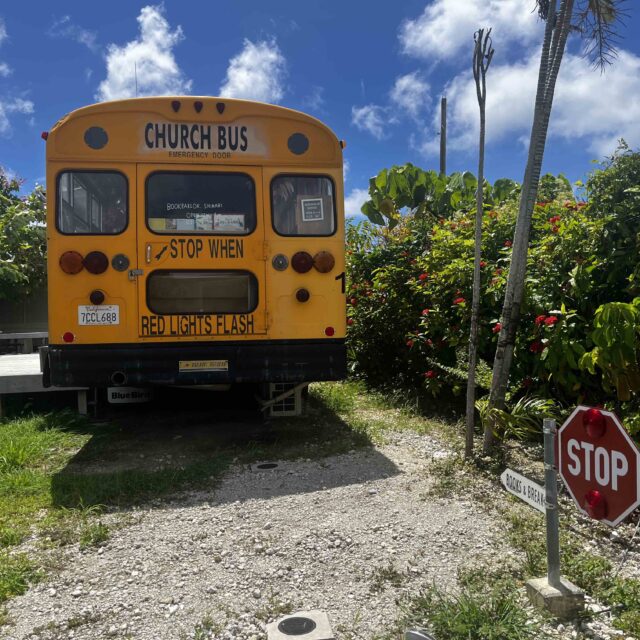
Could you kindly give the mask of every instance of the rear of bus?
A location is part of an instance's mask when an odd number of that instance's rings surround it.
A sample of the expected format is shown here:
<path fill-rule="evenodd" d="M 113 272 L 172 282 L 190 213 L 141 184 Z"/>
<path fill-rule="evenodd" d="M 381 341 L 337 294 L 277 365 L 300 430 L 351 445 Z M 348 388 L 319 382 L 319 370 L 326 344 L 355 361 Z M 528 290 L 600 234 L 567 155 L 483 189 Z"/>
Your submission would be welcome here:
<path fill-rule="evenodd" d="M 342 145 L 328 128 L 313 118 L 289 109 L 247 101 L 192 97 L 123 100 L 91 106 L 73 112 L 57 123 L 47 136 L 49 344 L 44 360 L 45 383 L 60 387 L 92 387 L 283 382 L 288 383 L 341 379 L 346 374 Z"/>

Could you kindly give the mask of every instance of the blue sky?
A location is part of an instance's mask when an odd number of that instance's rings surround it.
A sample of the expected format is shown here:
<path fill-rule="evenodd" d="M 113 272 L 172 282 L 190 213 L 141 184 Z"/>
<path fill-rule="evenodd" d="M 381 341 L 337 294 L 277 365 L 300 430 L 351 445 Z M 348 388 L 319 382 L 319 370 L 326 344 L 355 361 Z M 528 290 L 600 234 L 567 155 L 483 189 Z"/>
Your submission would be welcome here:
<path fill-rule="evenodd" d="M 534 0 L 404 0 L 400 3 L 376 0 L 261 0 L 198 2 L 167 0 L 161 5 L 118 0 L 95 2 L 7 2 L 0 6 L 0 165 L 25 179 L 27 190 L 44 177 L 44 145 L 39 135 L 67 112 L 95 101 L 134 96 L 136 67 L 139 95 L 184 93 L 258 99 L 306 111 L 322 119 L 345 141 L 347 214 L 357 213 L 370 177 L 384 167 L 409 161 L 425 168 L 438 168 L 437 114 L 442 93 L 449 99 L 449 170 L 476 170 L 477 105 L 470 65 L 474 29 L 493 25 L 495 54 L 488 78 L 488 136 L 486 172 L 490 181 L 503 176 L 522 179 L 537 73 L 538 50 L 543 28 L 534 11 Z M 634 148 L 640 144 L 640 17 L 636 11 L 620 30 L 620 56 L 603 76 L 581 56 L 579 39 L 569 41 L 551 121 L 544 171 L 564 172 L 571 180 L 582 178 L 593 166 L 592 161 L 612 152 L 621 136 Z"/>

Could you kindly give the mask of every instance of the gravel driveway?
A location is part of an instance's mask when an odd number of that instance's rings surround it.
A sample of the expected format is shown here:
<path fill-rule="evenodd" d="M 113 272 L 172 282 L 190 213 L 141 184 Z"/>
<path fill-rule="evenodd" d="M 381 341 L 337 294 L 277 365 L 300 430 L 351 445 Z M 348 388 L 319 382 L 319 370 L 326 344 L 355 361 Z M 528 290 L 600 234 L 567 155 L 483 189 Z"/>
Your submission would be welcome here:
<path fill-rule="evenodd" d="M 284 461 L 272 470 L 257 471 L 242 465 L 232 468 L 214 489 L 177 495 L 171 500 L 134 510 L 129 524 L 117 529 L 101 549 L 67 550 L 62 571 L 8 603 L 8 611 L 15 624 L 0 632 L 10 639 L 97 638 L 109 637 L 151 640 L 205 637 L 244 639 L 265 638 L 265 623 L 286 612 L 319 608 L 327 613 L 337 638 L 371 638 L 389 626 L 399 614 L 396 599 L 407 590 L 414 592 L 422 585 L 455 586 L 457 567 L 494 554 L 497 559 L 510 550 L 503 548 L 497 523 L 462 497 L 436 500 L 427 495 L 432 479 L 427 471 L 431 460 L 448 454 L 436 440 L 410 432 L 390 433 L 386 445 L 313 461 Z M 107 518 L 122 519 L 122 513 Z"/>

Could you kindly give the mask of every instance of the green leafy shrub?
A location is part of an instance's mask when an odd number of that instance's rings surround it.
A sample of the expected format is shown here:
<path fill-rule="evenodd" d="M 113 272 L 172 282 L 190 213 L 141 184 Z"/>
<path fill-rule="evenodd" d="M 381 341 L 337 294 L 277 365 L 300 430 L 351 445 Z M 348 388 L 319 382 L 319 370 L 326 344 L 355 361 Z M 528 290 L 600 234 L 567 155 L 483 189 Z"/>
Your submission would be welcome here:
<path fill-rule="evenodd" d="M 593 404 L 634 400 L 640 385 L 638 353 L 640 326 L 640 259 L 640 186 L 640 155 L 623 148 L 603 167 L 592 174 L 583 190 L 589 201 L 577 201 L 566 178 L 544 175 L 533 215 L 526 283 L 509 389 L 512 404 L 525 396 Z M 467 352 L 472 287 L 475 207 L 472 196 L 477 184 L 469 173 L 444 177 L 407 165 L 381 171 L 370 183 L 371 199 L 361 209 L 375 224 L 364 222 L 347 229 L 348 281 L 348 342 L 352 371 L 375 383 L 422 386 L 431 394 L 461 393 L 466 384 Z M 511 247 L 517 214 L 519 187 L 510 181 L 483 185 L 488 203 L 483 214 L 478 387 L 488 390 L 511 254 Z"/>

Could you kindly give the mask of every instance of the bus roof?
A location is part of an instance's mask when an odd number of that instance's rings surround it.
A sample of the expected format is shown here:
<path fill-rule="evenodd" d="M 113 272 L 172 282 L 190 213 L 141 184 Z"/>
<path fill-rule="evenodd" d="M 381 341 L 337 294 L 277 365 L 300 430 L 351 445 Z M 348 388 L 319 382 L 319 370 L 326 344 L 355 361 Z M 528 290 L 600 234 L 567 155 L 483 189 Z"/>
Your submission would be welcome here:
<path fill-rule="evenodd" d="M 314 117 L 285 107 L 244 100 L 193 96 L 165 96 L 133 99 L 99 103 L 75 110 L 58 121 L 51 130 L 47 142 L 47 159 L 51 161 L 144 162 L 199 163 L 214 162 L 222 164 L 342 166 L 342 144 L 328 127 Z"/>

